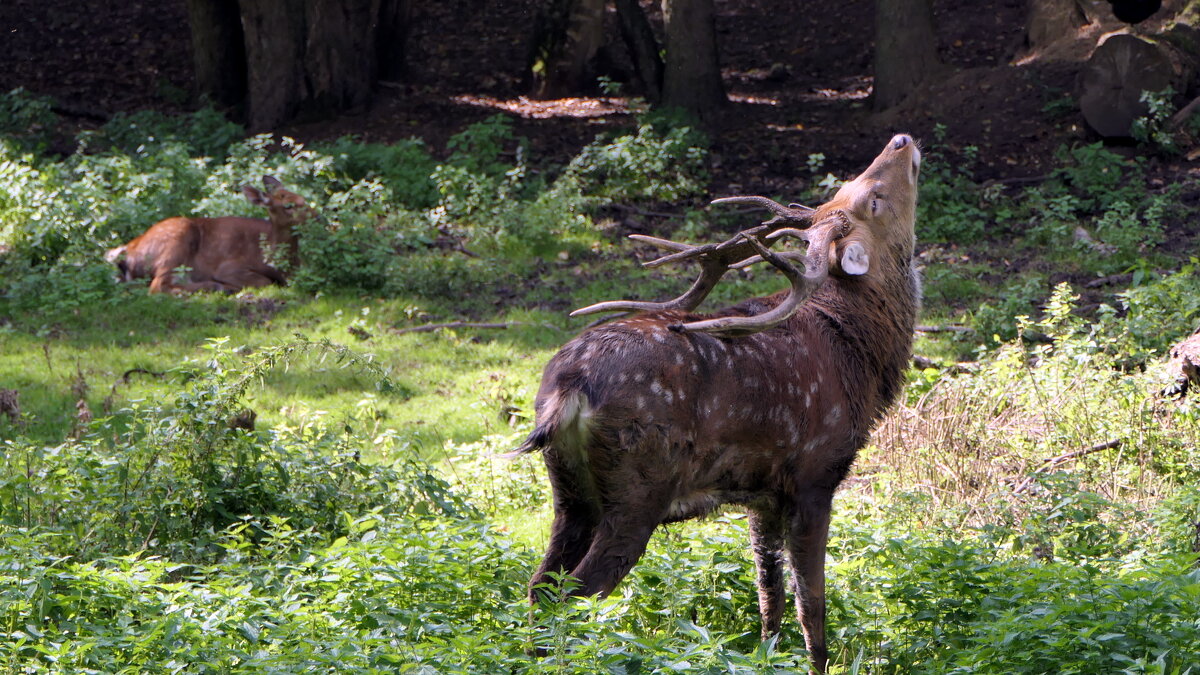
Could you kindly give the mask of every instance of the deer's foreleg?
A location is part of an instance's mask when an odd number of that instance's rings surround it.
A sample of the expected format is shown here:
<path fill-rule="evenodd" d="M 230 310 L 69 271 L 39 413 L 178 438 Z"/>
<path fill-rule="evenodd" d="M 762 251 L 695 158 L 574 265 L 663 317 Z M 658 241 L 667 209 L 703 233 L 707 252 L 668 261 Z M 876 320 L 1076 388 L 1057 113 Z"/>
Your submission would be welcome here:
<path fill-rule="evenodd" d="M 819 491 L 800 495 L 795 501 L 788 524 L 787 543 L 790 564 L 793 572 L 793 586 L 798 614 L 803 630 L 806 645 L 816 672 L 824 673 L 828 659 L 825 630 L 826 611 L 824 565 L 832 501 L 832 491 Z"/>

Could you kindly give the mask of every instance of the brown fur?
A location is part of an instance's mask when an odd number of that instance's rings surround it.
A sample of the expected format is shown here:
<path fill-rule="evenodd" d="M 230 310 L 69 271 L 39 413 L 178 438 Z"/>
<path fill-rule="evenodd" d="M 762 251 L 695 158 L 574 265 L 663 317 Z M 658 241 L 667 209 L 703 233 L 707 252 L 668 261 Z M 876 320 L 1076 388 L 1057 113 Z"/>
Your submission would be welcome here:
<path fill-rule="evenodd" d="M 274 177 L 266 176 L 263 180 L 265 193 L 251 186 L 243 186 L 243 192 L 249 202 L 267 208 L 270 220 L 236 217 L 206 218 L 173 217 L 156 223 L 143 234 L 124 245 L 109 250 L 104 257 L 118 266 L 123 281 L 150 277 L 150 292 L 190 292 L 200 290 L 235 292 L 244 288 L 286 283 L 285 273 L 266 262 L 262 247 L 286 249 L 291 269 L 299 264 L 298 243 L 294 227 L 314 214 L 303 198 L 287 190 Z M 176 270 L 181 267 L 189 268 L 186 280 L 178 280 Z"/>
<path fill-rule="evenodd" d="M 658 524 L 704 515 L 724 504 L 740 504 L 749 510 L 753 552 L 757 563 L 763 639 L 779 632 L 784 597 L 782 565 L 785 558 L 792 567 L 792 586 L 810 654 L 819 671 L 826 665 L 823 565 L 832 496 L 877 421 L 898 394 L 911 353 L 912 333 L 919 307 L 920 283 L 912 264 L 918 151 L 909 137 L 897 136 L 862 176 L 845 186 L 813 216 L 814 229 L 849 221 L 851 233 L 834 244 L 836 261 L 850 241 L 866 248 L 871 261 L 867 273 L 853 277 L 838 266 L 795 316 L 775 328 L 745 337 L 727 339 L 669 328 L 704 317 L 678 312 L 651 312 L 595 327 L 566 344 L 547 364 L 536 403 L 538 424 L 519 451 L 542 449 L 553 489 L 555 516 L 546 556 L 531 582 L 531 600 L 553 572 L 566 571 L 579 580 L 578 595 L 610 593 L 641 555 Z M 759 314 L 782 301 L 784 293 L 741 303 L 710 316 Z"/>

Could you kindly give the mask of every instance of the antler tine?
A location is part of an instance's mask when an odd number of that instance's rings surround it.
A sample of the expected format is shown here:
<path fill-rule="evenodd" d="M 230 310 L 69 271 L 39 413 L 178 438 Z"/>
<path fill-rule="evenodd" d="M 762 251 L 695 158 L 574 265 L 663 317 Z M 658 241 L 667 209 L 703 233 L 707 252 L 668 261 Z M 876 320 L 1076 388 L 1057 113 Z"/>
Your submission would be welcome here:
<path fill-rule="evenodd" d="M 791 318 L 828 277 L 830 262 L 828 256 L 831 242 L 846 234 L 848 227 L 843 221 L 810 233 L 802 233 L 809 242 L 807 253 L 802 256 L 792 252 L 777 253 L 770 251 L 765 244 L 752 237 L 747 240 L 759 253 L 760 259 L 767 261 L 780 270 L 793 286 L 787 297 L 776 307 L 764 313 L 752 316 L 730 316 L 695 322 L 673 325 L 670 329 L 685 332 L 703 332 L 722 337 L 736 337 L 768 330 Z M 806 270 L 802 273 L 789 263 L 789 259 L 802 261 Z"/>
<path fill-rule="evenodd" d="M 791 223 L 810 223 L 814 209 L 800 204 L 791 204 L 785 206 L 771 199 L 760 196 L 734 196 L 712 200 L 711 205 L 724 204 L 733 204 L 737 203 L 757 205 L 772 212 L 775 217 L 763 223 L 766 227 L 786 222 Z"/>
<path fill-rule="evenodd" d="M 645 263 L 645 267 L 656 267 L 669 263 L 698 258 L 701 265 L 701 274 L 684 294 L 672 300 L 664 302 L 646 302 L 622 300 L 601 302 L 575 310 L 569 316 L 579 316 L 610 311 L 694 310 L 707 296 L 732 265 L 751 256 L 755 248 L 750 242 L 758 242 L 766 233 L 766 226 L 758 226 L 739 233 L 730 239 L 720 243 L 697 246 L 643 235 L 629 235 L 633 239 L 676 252 Z"/>

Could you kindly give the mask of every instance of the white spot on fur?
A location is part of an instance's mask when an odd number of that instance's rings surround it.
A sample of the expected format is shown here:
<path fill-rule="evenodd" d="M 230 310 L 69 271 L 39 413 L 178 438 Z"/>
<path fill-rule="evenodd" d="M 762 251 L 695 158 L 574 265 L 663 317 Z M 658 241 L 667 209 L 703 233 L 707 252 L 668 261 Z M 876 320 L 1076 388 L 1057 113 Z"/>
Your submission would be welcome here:
<path fill-rule="evenodd" d="M 842 409 L 840 405 L 833 405 L 824 417 L 824 422 L 826 426 L 833 427 L 841 420 L 842 414 Z"/>

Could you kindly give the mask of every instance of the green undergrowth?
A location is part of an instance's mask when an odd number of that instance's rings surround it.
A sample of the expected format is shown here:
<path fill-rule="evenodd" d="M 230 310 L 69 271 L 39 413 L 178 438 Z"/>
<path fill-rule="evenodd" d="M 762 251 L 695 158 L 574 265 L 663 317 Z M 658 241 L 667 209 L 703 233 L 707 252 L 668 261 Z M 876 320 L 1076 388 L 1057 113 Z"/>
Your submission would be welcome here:
<path fill-rule="evenodd" d="M 553 352 L 591 319 L 565 317 L 575 307 L 617 297 L 666 298 L 688 287 L 688 270 L 643 269 L 611 220 L 616 206 L 672 204 L 679 214 L 659 234 L 710 242 L 755 221 L 704 209 L 706 144 L 697 132 L 648 119 L 596 140 L 561 168 L 540 161 L 500 116 L 470 127 L 436 150 L 415 139 L 386 146 L 345 139 L 311 146 L 274 136 L 247 137 L 210 110 L 179 118 L 133 113 L 80 137 L 71 156 L 46 156 L 54 118 L 46 101 L 17 92 L 0 98 L 0 386 L 18 395 L 0 414 L 0 664 L 16 673 L 793 673 L 809 669 L 798 624 L 789 616 L 778 640 L 760 641 L 746 518 L 736 510 L 660 529 L 633 572 L 611 597 L 528 606 L 525 586 L 547 541 L 551 495 L 539 456 L 505 457 L 530 430 L 539 373 Z M 970 181 L 970 151 L 960 162 L 940 154 L 936 139 L 927 139 L 919 234 L 927 303 L 916 350 L 934 364 L 908 372 L 908 384 L 836 499 L 827 568 L 831 673 L 1200 673 L 1200 581 L 1198 560 L 1200 410 L 1194 399 L 1163 398 L 1165 350 L 1200 323 L 1197 264 L 1158 244 L 1169 225 L 1189 215 L 1170 190 L 1148 190 L 1141 164 L 1092 145 L 1064 149 L 1060 167 L 1034 187 L 996 189 Z M 224 295 L 149 296 L 144 284 L 116 284 L 101 255 L 168 214 L 252 214 L 237 188 L 275 174 L 325 214 L 303 233 L 305 262 L 289 286 Z M 757 268 L 729 275 L 706 307 L 784 287 L 779 275 Z M 1129 281 L 1080 298 L 1086 279 L 1127 272 Z M 1103 255 L 1073 238 L 1077 226 L 1107 247 Z M 826 173 L 809 196 L 825 193 L 839 178 Z M 1008 257 L 1036 263 L 1010 273 Z M 808 160 L 816 182 L 823 159 Z"/>

